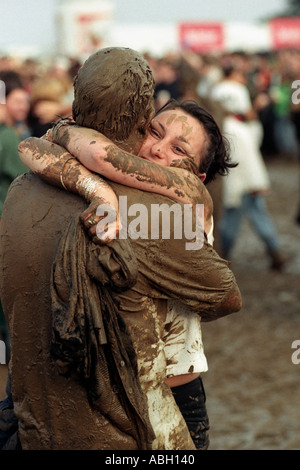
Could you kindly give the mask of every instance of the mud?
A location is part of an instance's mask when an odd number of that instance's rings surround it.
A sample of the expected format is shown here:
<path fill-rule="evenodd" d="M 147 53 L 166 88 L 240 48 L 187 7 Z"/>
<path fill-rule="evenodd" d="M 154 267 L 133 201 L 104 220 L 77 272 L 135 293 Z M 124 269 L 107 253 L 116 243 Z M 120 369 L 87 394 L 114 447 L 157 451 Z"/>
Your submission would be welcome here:
<path fill-rule="evenodd" d="M 140 125 L 142 129 L 146 126 L 146 122 L 153 111 L 151 98 L 153 94 L 154 82 L 149 65 L 144 59 L 142 55 L 132 50 L 120 48 L 108 48 L 95 53 L 88 58 L 75 79 L 74 86 L 73 118 L 77 124 L 96 129 L 115 141 L 117 135 L 119 143 L 126 141 L 137 123 L 142 118 Z M 114 107 L 110 106 L 113 101 Z"/>
<path fill-rule="evenodd" d="M 291 259 L 282 273 L 269 271 L 269 262 L 261 243 L 245 221 L 233 255 L 232 266 L 237 278 L 242 292 L 244 305 L 241 312 L 208 324 L 203 324 L 203 338 L 209 369 L 203 376 L 207 397 L 207 403 L 211 426 L 210 439 L 210 449 L 238 450 L 263 449 L 275 450 L 280 449 L 287 450 L 300 449 L 300 417 L 299 394 L 300 365 L 292 364 L 292 342 L 300 338 L 300 254 L 299 245 L 300 226 L 294 222 L 298 204 L 298 192 L 299 170 L 296 162 L 279 159 L 267 162 L 273 189 L 266 199 L 281 237 L 284 252 Z M 0 395 L 4 393 L 6 374 L 6 366 L 0 365 Z"/>
<path fill-rule="evenodd" d="M 0 366 L 0 399 L 3 399 L 5 396 L 5 390 L 7 374 L 7 366 L 2 364 Z"/>

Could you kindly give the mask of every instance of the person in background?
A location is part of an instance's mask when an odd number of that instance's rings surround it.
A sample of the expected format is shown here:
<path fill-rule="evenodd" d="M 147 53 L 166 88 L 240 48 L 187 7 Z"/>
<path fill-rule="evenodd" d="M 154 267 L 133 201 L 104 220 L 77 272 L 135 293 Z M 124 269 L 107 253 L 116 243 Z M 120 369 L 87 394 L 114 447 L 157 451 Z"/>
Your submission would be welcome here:
<path fill-rule="evenodd" d="M 179 81 L 179 72 L 177 66 L 176 60 L 171 57 L 163 57 L 157 61 L 156 65 L 156 69 L 155 80 L 156 80 L 155 91 L 154 98 L 155 96 L 155 108 L 158 110 L 163 106 L 171 99 L 179 100 L 181 97 Z"/>
<path fill-rule="evenodd" d="M 0 224 L 3 206 L 9 187 L 13 180 L 18 176 L 28 171 L 28 168 L 21 161 L 18 154 L 18 146 L 21 140 L 22 140 L 30 135 L 27 128 L 26 121 L 29 109 L 29 96 L 22 83 L 21 77 L 15 71 L 0 71 L 0 79 L 4 90 L 3 94 L 4 100 L 0 105 Z M 2 307 L 0 301 L 0 338 L 5 342 L 8 348 L 9 337 Z"/>
<path fill-rule="evenodd" d="M 27 121 L 30 105 L 30 96 L 28 92 L 25 88 L 21 77 L 17 72 L 11 71 L 0 71 L 0 80 L 5 84 L 5 103 L 3 104 L 5 111 L 3 121 L 4 125 L 11 127 L 19 138 L 19 140 L 23 140 L 31 135 Z"/>
<path fill-rule="evenodd" d="M 274 117 L 274 133 L 273 137 L 275 141 L 279 153 L 286 156 L 296 155 L 297 151 L 297 139 L 296 132 L 293 120 L 291 119 L 292 101 L 292 88 L 293 74 L 288 71 L 282 73 L 277 84 L 273 84 L 270 88 L 270 97 L 273 103 Z"/>
<path fill-rule="evenodd" d="M 72 115 L 72 101 L 68 102 L 66 99 L 66 89 L 63 81 L 55 77 L 46 77 L 35 81 L 32 86 L 31 99 L 31 104 L 29 116 L 29 122 L 32 136 L 37 137 L 43 136 L 53 125 L 56 122 L 62 117 L 67 117 Z"/>
<path fill-rule="evenodd" d="M 224 133 L 230 142 L 232 159 L 239 163 L 224 180 L 224 211 L 220 223 L 220 231 L 222 250 L 222 256 L 228 259 L 231 255 L 236 241 L 241 223 L 244 216 L 248 217 L 254 229 L 267 248 L 267 253 L 271 260 L 271 269 L 281 270 L 286 261 L 281 252 L 278 234 L 275 226 L 271 218 L 266 205 L 265 195 L 270 187 L 269 176 L 261 153 L 259 149 L 262 137 L 261 125 L 256 118 L 252 105 L 244 74 L 238 69 L 231 67 L 224 71 L 224 79 L 212 89 L 212 97 L 222 105 L 227 114 L 224 120 Z"/>
<path fill-rule="evenodd" d="M 297 143 L 297 156 L 299 168 L 300 170 L 300 103 L 296 102 L 299 101 L 297 99 L 295 103 L 292 103 L 291 114 L 291 118 L 294 124 L 296 133 Z M 296 211 L 295 220 L 296 223 L 300 225 L 300 173 L 299 176 L 299 183 L 298 189 L 299 187 L 298 196 L 298 207 Z"/>

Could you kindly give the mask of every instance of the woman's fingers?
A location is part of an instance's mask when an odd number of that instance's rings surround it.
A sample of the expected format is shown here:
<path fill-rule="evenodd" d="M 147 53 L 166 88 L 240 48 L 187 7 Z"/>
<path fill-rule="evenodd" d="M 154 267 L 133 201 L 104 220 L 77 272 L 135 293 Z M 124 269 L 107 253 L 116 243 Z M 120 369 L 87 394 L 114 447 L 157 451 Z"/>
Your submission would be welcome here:
<path fill-rule="evenodd" d="M 99 201 L 96 203 L 92 202 L 88 208 L 81 214 L 80 219 L 85 229 L 89 235 L 92 239 L 94 243 L 103 244 L 109 243 L 116 238 L 121 229 L 121 226 L 118 215 L 116 211 L 113 207 L 109 205 L 105 207 L 105 211 L 97 211 L 99 205 Z M 100 212 L 100 215 L 97 213 Z"/>

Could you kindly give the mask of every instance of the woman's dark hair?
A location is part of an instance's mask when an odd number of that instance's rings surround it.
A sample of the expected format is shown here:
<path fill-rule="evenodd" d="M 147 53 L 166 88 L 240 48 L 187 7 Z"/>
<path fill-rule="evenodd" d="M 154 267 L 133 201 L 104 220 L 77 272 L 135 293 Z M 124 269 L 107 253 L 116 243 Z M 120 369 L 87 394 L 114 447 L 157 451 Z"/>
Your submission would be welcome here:
<path fill-rule="evenodd" d="M 156 115 L 169 110 L 181 109 L 188 114 L 198 120 L 203 127 L 209 139 L 208 145 L 206 146 L 205 153 L 201 158 L 199 170 L 200 173 L 206 173 L 206 178 L 204 182 L 206 184 L 213 180 L 217 174 L 224 175 L 228 174 L 230 168 L 236 167 L 237 163 L 230 161 L 230 150 L 228 141 L 222 134 L 214 118 L 203 108 L 193 101 L 185 100 L 182 101 L 170 100 L 161 108 L 157 111 Z"/>

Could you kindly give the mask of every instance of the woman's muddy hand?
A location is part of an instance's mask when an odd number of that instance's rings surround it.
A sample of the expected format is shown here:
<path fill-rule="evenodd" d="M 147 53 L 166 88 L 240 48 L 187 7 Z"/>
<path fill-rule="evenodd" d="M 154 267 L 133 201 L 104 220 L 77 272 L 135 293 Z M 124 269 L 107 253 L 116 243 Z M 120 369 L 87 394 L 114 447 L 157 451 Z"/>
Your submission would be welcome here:
<path fill-rule="evenodd" d="M 121 224 L 119 218 L 118 208 L 113 206 L 102 198 L 95 197 L 91 202 L 87 209 L 80 215 L 80 219 L 88 234 L 94 243 L 101 245 L 109 243 L 116 238 L 121 229 Z"/>
<path fill-rule="evenodd" d="M 47 130 L 46 134 L 44 134 L 41 138 L 45 140 L 48 140 L 49 142 L 53 142 L 53 128 L 51 128 Z"/>

